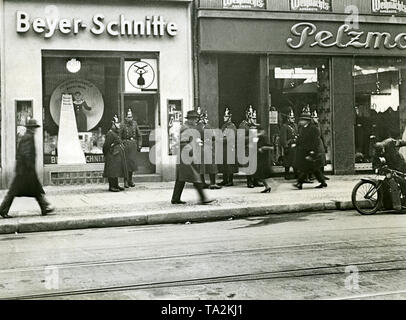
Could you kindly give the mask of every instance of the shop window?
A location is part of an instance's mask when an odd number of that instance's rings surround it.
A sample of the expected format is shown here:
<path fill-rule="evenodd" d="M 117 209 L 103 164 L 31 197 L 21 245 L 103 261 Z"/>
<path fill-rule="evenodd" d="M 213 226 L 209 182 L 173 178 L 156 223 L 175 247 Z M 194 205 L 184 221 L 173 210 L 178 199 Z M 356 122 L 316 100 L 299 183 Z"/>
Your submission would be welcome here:
<path fill-rule="evenodd" d="M 102 149 L 105 135 L 111 126 L 111 120 L 116 113 L 121 120 L 120 95 L 120 75 L 121 67 L 120 58 L 72 57 L 66 54 L 66 57 L 43 57 L 43 102 L 44 136 L 44 164 L 73 164 L 100 163 L 104 162 Z"/>
<path fill-rule="evenodd" d="M 271 106 L 270 109 L 270 132 L 271 142 L 274 146 L 273 159 L 274 165 L 284 165 L 284 149 L 281 140 L 281 130 L 283 125 L 287 122 L 288 116 L 292 111 L 297 125 L 301 114 L 304 107 L 309 107 L 312 113 L 316 111 L 319 118 L 319 124 L 321 132 L 326 148 L 326 163 L 331 165 L 332 149 L 332 130 L 331 121 L 330 90 L 329 61 L 327 58 L 303 57 L 286 57 L 270 56 L 270 69 L 269 98 Z"/>
<path fill-rule="evenodd" d="M 373 152 L 373 147 L 374 143 L 390 138 L 398 139 L 402 138 L 406 139 L 405 126 L 406 128 L 406 89 L 403 79 L 406 75 L 402 59 L 355 58 L 353 72 L 355 91 L 355 108 L 354 112 L 355 122 L 355 163 L 370 163 Z"/>

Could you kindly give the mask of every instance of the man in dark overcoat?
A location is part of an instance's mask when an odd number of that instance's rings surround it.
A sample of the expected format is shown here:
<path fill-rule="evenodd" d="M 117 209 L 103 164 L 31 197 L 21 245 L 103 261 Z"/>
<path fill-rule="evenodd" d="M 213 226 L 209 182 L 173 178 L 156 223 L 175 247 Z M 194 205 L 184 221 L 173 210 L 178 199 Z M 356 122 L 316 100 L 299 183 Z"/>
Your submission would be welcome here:
<path fill-rule="evenodd" d="M 251 105 L 250 105 L 248 109 L 246 111 L 246 119 L 241 122 L 239 126 L 239 129 L 241 129 L 245 130 L 245 155 L 248 156 L 249 152 L 250 144 L 251 146 L 254 142 L 249 140 L 249 134 L 251 130 L 257 130 L 258 125 L 256 122 L 256 109 L 255 111 Z M 262 186 L 257 179 L 255 179 L 253 175 L 247 175 L 247 186 L 248 188 L 252 188 Z"/>
<path fill-rule="evenodd" d="M 121 186 L 120 188 L 118 179 L 122 177 L 122 178 L 126 179 L 128 176 L 128 172 L 124 148 L 124 146 L 120 137 L 120 123 L 116 114 L 112 121 L 111 129 L 107 132 L 105 140 L 103 147 L 103 151 L 105 163 L 103 176 L 108 178 L 109 186 L 109 191 L 113 192 L 117 192 L 125 190 Z"/>
<path fill-rule="evenodd" d="M 220 167 L 220 171 L 223 175 L 223 181 L 218 184 L 224 186 L 233 186 L 233 177 L 234 173 L 238 173 L 238 167 L 236 151 L 237 127 L 232 121 L 232 113 L 230 109 L 226 107 L 224 115 L 224 123 L 221 129 L 223 133 L 223 163 Z M 234 154 L 235 155 L 231 158 L 228 157 L 228 151 L 229 147 Z"/>
<path fill-rule="evenodd" d="M 290 167 L 293 167 L 294 173 L 297 177 L 297 172 L 295 164 L 296 154 L 296 142 L 298 135 L 298 129 L 295 123 L 295 118 L 292 109 L 287 118 L 285 123 L 281 126 L 280 141 L 284 151 L 283 161 L 285 170 L 285 179 L 287 180 L 291 179 L 290 174 Z"/>
<path fill-rule="evenodd" d="M 319 150 L 322 143 L 320 137 L 320 133 L 316 125 L 311 120 L 311 116 L 310 109 L 306 107 L 302 112 L 300 120 L 303 121 L 303 126 L 298 136 L 297 143 L 296 162 L 297 168 L 300 172 L 297 182 L 294 186 L 299 189 L 302 189 L 302 186 L 309 174 L 313 173 L 320 184 L 315 188 L 322 188 L 327 187 L 324 177 L 320 169 L 323 162 L 324 151 Z"/>
<path fill-rule="evenodd" d="M 199 116 L 195 110 L 187 112 L 186 120 L 180 129 L 180 134 L 179 149 L 177 153 L 178 158 L 176 168 L 176 180 L 171 201 L 172 204 L 184 204 L 187 202 L 181 201 L 181 196 L 186 182 L 193 183 L 193 184 L 199 195 L 200 199 L 200 204 L 208 204 L 216 200 L 209 200 L 206 196 L 204 192 L 200 175 L 199 163 L 200 161 L 200 155 L 193 154 L 195 150 L 200 150 L 202 143 L 201 138 L 194 138 L 194 136 L 199 137 L 200 134 L 197 128 L 197 123 Z M 189 159 L 183 159 L 182 154 L 189 154 Z"/>
<path fill-rule="evenodd" d="M 45 193 L 37 175 L 35 166 L 36 158 L 36 152 L 34 138 L 36 130 L 40 126 L 35 119 L 29 119 L 26 124 L 26 132 L 18 144 L 16 156 L 16 174 L 8 192 L 3 201 L 0 207 L 0 215 L 4 218 L 11 218 L 8 214 L 10 208 L 15 197 L 34 197 L 37 201 L 41 209 L 41 214 L 45 215 L 55 210 L 54 209 L 45 198 Z"/>
<path fill-rule="evenodd" d="M 133 172 L 137 170 L 137 165 L 136 161 L 137 157 L 137 152 L 141 151 L 142 143 L 142 134 L 139 128 L 137 123 L 134 119 L 130 108 L 124 121 L 121 125 L 120 135 L 124 146 L 128 173 L 124 180 L 124 188 L 134 187 L 135 185 L 133 182 Z"/>

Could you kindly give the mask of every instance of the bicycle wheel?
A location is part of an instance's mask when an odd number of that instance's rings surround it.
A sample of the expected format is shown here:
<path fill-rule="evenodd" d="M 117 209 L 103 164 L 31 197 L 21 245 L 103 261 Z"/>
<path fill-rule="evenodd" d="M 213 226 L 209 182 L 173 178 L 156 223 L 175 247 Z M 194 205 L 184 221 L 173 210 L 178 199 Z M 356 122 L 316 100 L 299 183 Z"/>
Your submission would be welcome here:
<path fill-rule="evenodd" d="M 375 213 L 379 210 L 380 204 L 380 193 L 377 187 L 376 183 L 369 181 L 360 181 L 354 188 L 352 192 L 352 202 L 355 208 L 360 214 L 365 215 L 370 215 Z"/>

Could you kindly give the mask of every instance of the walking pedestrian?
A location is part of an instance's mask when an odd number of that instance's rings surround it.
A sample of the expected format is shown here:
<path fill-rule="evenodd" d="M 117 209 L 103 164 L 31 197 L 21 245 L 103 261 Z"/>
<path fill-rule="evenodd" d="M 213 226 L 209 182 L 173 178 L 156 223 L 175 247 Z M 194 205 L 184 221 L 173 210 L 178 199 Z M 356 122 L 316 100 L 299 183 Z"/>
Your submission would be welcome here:
<path fill-rule="evenodd" d="M 142 134 L 138 126 L 137 122 L 133 119 L 133 115 L 131 109 L 128 109 L 126 117 L 120 128 L 120 136 L 123 142 L 125 153 L 127 167 L 128 173 L 124 179 L 124 188 L 134 187 L 135 185 L 133 181 L 133 174 L 137 169 L 137 153 L 141 150 L 142 144 Z"/>
<path fill-rule="evenodd" d="M 262 182 L 265 188 L 261 193 L 267 193 L 271 192 L 271 188 L 268 181 L 272 174 L 270 158 L 270 152 L 273 148 L 270 143 L 265 131 L 263 127 L 260 126 L 256 129 L 258 130 L 258 134 L 254 141 L 258 142 L 257 143 L 257 168 L 255 173 L 252 177 Z"/>
<path fill-rule="evenodd" d="M 251 105 L 250 105 L 246 111 L 246 119 L 241 122 L 239 126 L 239 129 L 244 129 L 245 131 L 245 155 L 247 156 L 249 153 L 249 147 L 252 143 L 252 141 L 250 141 L 249 134 L 251 130 L 255 130 L 256 132 L 258 124 L 256 122 L 256 109 L 255 111 Z M 253 175 L 247 175 L 247 187 L 250 188 L 259 187 L 264 185 L 260 184 L 258 180 L 253 177 Z"/>
<path fill-rule="evenodd" d="M 119 178 L 124 178 L 125 180 L 128 176 L 128 172 L 125 155 L 124 146 L 120 137 L 120 124 L 117 115 L 115 115 L 112 121 L 111 129 L 107 132 L 105 140 L 103 147 L 103 151 L 105 163 L 103 176 L 108 178 L 109 186 L 109 191 L 113 192 L 117 192 L 125 190 L 123 187 L 119 186 Z"/>
<path fill-rule="evenodd" d="M 280 139 L 284 151 L 283 162 L 285 170 L 285 179 L 288 180 L 292 178 L 290 175 L 290 168 L 293 167 L 294 177 L 297 178 L 297 170 L 295 165 L 296 151 L 296 142 L 298 135 L 298 129 L 295 123 L 295 119 L 293 111 L 291 109 L 285 123 L 282 125 Z"/>
<path fill-rule="evenodd" d="M 226 107 L 223 120 L 225 121 L 221 129 L 223 133 L 223 163 L 220 167 L 220 170 L 223 175 L 223 181 L 218 184 L 221 186 L 233 186 L 233 175 L 238 172 L 238 166 L 236 154 L 236 147 L 237 129 L 236 125 L 232 121 L 232 113 L 230 108 Z M 229 148 L 233 156 L 229 158 L 228 152 Z"/>
<path fill-rule="evenodd" d="M 299 134 L 297 142 L 297 156 L 296 160 L 298 169 L 300 172 L 299 177 L 296 184 L 292 185 L 301 190 L 303 184 L 310 173 L 313 173 L 320 184 L 315 188 L 322 188 L 327 187 L 327 185 L 320 169 L 322 165 L 322 155 L 320 151 L 320 134 L 318 129 L 312 121 L 310 110 L 307 106 L 302 112 L 300 119 L 303 121 L 303 126 Z"/>
<path fill-rule="evenodd" d="M 45 197 L 45 193 L 41 184 L 38 178 L 35 165 L 36 161 L 36 152 L 34 138 L 36 131 L 40 126 L 35 119 L 29 119 L 26 124 L 26 132 L 21 139 L 18 145 L 16 155 L 16 163 L 15 176 L 9 190 L 4 199 L 0 207 L 0 215 L 4 218 L 11 218 L 8 214 L 10 208 L 15 197 L 34 197 L 40 206 L 42 216 L 49 213 L 54 211 L 54 209 L 50 204 Z"/>
<path fill-rule="evenodd" d="M 199 195 L 200 199 L 200 204 L 208 204 L 213 202 L 216 200 L 211 200 L 207 198 L 203 189 L 200 173 L 199 165 L 194 160 L 188 161 L 191 159 L 183 159 L 182 155 L 187 153 L 192 158 L 197 156 L 194 152 L 194 150 L 198 150 L 201 146 L 201 139 L 193 139 L 193 130 L 195 130 L 194 134 L 198 134 L 197 123 L 199 116 L 195 110 L 187 111 L 186 122 L 181 126 L 180 133 L 180 147 L 178 151 L 178 161 L 176 167 L 176 181 L 175 183 L 171 201 L 172 204 L 185 204 L 187 203 L 181 200 L 181 196 L 186 182 L 192 183 Z"/>
<path fill-rule="evenodd" d="M 312 121 L 316 126 L 319 132 L 319 137 L 320 137 L 318 150 L 321 155 L 321 166 L 320 170 L 325 180 L 329 180 L 329 178 L 324 175 L 324 165 L 325 167 L 327 161 L 326 156 L 327 151 L 328 151 L 323 132 L 319 122 L 319 118 L 318 115 L 317 110 L 313 110 L 312 115 Z"/>

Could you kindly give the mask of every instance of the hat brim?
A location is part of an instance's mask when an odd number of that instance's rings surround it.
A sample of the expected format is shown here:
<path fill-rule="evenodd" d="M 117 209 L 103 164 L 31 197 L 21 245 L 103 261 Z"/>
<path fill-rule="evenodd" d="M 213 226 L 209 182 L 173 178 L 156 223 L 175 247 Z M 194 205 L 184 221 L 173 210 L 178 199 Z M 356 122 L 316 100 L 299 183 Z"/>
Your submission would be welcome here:
<path fill-rule="evenodd" d="M 313 119 L 309 116 L 304 116 L 300 117 L 300 120 L 311 120 Z"/>
<path fill-rule="evenodd" d="M 41 127 L 41 126 L 37 124 L 38 125 L 28 125 L 24 126 L 27 127 L 36 128 Z"/>

